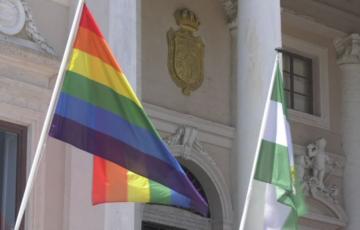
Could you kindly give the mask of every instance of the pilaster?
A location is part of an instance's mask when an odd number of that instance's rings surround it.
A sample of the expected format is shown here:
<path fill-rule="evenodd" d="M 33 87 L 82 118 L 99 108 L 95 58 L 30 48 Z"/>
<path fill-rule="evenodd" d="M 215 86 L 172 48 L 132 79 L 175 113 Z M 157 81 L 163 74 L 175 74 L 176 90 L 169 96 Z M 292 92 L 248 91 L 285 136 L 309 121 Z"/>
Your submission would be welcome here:
<path fill-rule="evenodd" d="M 236 132 L 231 159 L 232 185 L 232 196 L 234 206 L 235 230 L 239 225 L 244 206 L 258 138 L 262 116 L 264 112 L 266 96 L 268 91 L 276 54 L 275 48 L 280 47 L 281 41 L 280 1 L 239 0 L 237 4 L 238 5 L 237 22 L 237 43 L 236 68 L 234 100 L 234 124 L 236 127 Z M 251 203 L 245 229 L 263 229 L 261 221 L 255 219 L 259 213 L 263 213 L 263 207 L 256 204 L 263 204 L 260 199 L 264 199 L 265 194 L 257 194 L 253 192 L 251 196 L 259 202 Z M 266 35 L 266 41 L 264 41 L 264 35 Z"/>
<path fill-rule="evenodd" d="M 348 230 L 357 229 L 360 224 L 360 219 L 358 218 L 360 214 L 360 200 L 356 198 L 360 197 L 360 183 L 357 177 L 360 173 L 360 89 L 360 34 L 352 34 L 344 38 L 337 40 L 335 43 L 337 54 L 337 62 L 341 70 L 342 86 L 342 107 L 341 111 L 342 115 L 342 145 L 347 159 L 345 167 L 344 178 L 344 190 L 345 208 L 349 218 L 349 222 L 347 228 Z"/>

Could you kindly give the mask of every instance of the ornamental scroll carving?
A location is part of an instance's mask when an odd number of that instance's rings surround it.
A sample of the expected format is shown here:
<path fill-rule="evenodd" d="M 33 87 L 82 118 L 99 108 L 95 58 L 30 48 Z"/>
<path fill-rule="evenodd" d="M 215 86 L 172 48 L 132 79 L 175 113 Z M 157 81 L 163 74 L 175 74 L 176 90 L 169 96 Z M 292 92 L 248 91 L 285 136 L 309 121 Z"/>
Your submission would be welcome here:
<path fill-rule="evenodd" d="M 181 28 L 176 31 L 171 27 L 167 34 L 168 46 L 168 68 L 171 76 L 176 85 L 182 89 L 183 94 L 188 96 L 195 90 L 201 86 L 204 78 L 203 68 L 204 50 L 204 44 L 201 38 L 193 34 L 198 30 L 200 23 L 197 16 L 191 11 L 185 8 L 183 9 L 179 9 L 175 11 L 175 17 L 177 25 Z"/>
<path fill-rule="evenodd" d="M 6 35 L 12 36 L 17 34 L 24 30 L 26 35 L 30 40 L 39 45 L 41 49 L 50 54 L 54 55 L 55 53 L 54 49 L 48 44 L 42 35 L 41 35 L 36 26 L 33 19 L 30 8 L 25 0 L 0 0 L 0 32 Z"/>

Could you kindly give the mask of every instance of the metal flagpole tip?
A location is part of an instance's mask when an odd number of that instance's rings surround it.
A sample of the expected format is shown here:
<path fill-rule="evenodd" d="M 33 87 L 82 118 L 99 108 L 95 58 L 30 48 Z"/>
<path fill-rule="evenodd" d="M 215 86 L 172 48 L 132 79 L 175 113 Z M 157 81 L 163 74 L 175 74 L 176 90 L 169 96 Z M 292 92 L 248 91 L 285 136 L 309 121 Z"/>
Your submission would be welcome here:
<path fill-rule="evenodd" d="M 275 47 L 275 51 L 278 51 L 276 52 L 281 53 L 285 51 L 286 50 L 281 47 L 277 47 L 276 49 Z"/>

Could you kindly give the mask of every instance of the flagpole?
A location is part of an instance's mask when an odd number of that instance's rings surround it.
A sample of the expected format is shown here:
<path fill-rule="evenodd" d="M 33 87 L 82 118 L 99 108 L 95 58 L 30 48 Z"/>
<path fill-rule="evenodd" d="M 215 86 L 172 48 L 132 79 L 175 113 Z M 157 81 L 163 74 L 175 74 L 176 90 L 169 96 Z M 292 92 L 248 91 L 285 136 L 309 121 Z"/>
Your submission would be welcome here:
<path fill-rule="evenodd" d="M 14 230 L 19 230 L 23 217 L 30 195 L 34 182 L 35 177 L 38 170 L 43 151 L 44 151 L 48 134 L 53 116 L 57 99 L 62 85 L 64 72 L 65 72 L 68 60 L 73 43 L 84 3 L 84 0 L 79 0 L 77 6 L 75 13 L 74 19 L 71 27 L 68 39 L 59 70 L 54 88 L 49 105 L 40 136 L 39 141 L 35 153 L 32 165 L 29 174 L 25 189 L 21 203 L 18 213 L 15 225 Z"/>
<path fill-rule="evenodd" d="M 264 133 L 265 129 L 266 120 L 266 116 L 268 113 L 269 106 L 275 77 L 277 63 L 279 59 L 279 54 L 276 55 L 276 56 L 271 78 L 270 83 L 269 89 L 267 94 L 264 112 L 263 115 L 261 122 L 260 131 L 258 137 L 257 146 L 256 144 L 255 156 L 253 162 L 248 188 L 245 201 L 244 208 L 242 214 L 240 225 L 240 230 L 244 230 L 246 220 L 248 212 L 250 201 L 252 190 L 253 184 L 256 168 L 257 161 L 258 161 L 262 137 Z M 278 52 L 279 52 L 277 48 L 276 50 Z"/>

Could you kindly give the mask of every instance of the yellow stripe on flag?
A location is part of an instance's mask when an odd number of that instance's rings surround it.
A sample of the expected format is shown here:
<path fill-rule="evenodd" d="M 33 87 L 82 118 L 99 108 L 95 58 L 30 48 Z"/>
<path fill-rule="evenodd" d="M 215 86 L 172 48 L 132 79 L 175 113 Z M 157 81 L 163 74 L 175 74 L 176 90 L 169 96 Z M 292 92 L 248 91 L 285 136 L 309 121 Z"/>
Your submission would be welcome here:
<path fill-rule="evenodd" d="M 68 70 L 74 72 L 83 76 L 89 79 L 106 86 L 110 88 L 119 94 L 128 98 L 138 105 L 141 108 L 143 108 L 140 102 L 131 88 L 126 78 L 123 73 L 116 70 L 111 66 L 107 64 L 100 59 L 78 49 L 74 49 L 69 66 Z"/>
<path fill-rule="evenodd" d="M 150 187 L 149 180 L 146 178 L 130 171 L 127 172 L 128 180 L 128 201 L 131 202 L 149 202 L 150 200 Z"/>

